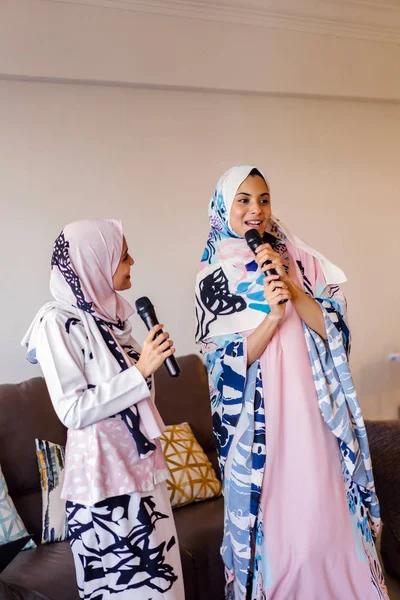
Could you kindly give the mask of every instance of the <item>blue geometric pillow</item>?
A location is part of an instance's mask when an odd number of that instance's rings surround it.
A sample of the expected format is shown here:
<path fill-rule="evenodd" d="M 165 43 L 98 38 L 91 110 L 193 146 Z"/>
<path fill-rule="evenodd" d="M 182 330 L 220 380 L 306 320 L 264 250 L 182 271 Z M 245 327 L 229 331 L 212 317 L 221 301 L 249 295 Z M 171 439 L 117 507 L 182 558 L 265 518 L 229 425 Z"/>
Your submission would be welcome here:
<path fill-rule="evenodd" d="M 66 501 L 61 498 L 61 493 L 64 481 L 65 471 L 65 447 L 51 442 L 35 439 L 37 459 L 40 475 L 42 494 L 42 538 L 41 543 L 46 544 L 56 542 L 60 542 L 68 539 L 68 529 L 66 517 Z"/>
<path fill-rule="evenodd" d="M 20 517 L 10 496 L 9 496 L 6 482 L 0 467 L 0 545 L 7 544 L 29 535 Z M 35 548 L 36 544 L 30 540 L 23 550 Z"/>

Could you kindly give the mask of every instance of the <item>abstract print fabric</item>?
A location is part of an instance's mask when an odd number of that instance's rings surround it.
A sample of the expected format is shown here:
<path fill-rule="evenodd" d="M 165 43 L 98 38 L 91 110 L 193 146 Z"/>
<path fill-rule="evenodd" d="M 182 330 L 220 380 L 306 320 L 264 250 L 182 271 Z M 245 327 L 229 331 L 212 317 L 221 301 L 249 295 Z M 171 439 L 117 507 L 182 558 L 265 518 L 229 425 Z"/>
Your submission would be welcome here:
<path fill-rule="evenodd" d="M 162 482 L 150 493 L 138 493 L 111 498 L 103 501 L 92 507 L 88 507 L 67 501 L 67 516 L 76 571 L 80 598 L 87 600 L 106 600 L 116 598 L 120 600 L 184 600 L 184 594 L 178 542 L 166 485 Z"/>
<path fill-rule="evenodd" d="M 278 424 L 268 421 L 270 402 L 289 412 L 296 410 L 296 385 L 302 390 L 302 376 L 311 380 L 312 388 L 307 387 L 309 425 L 311 429 L 323 423 L 322 438 L 310 435 L 315 456 L 320 451 L 318 444 L 328 436 L 331 444 L 323 469 L 340 474 L 339 494 L 350 517 L 345 528 L 354 534 L 350 550 L 356 552 L 360 565 L 365 565 L 360 589 L 368 589 L 369 595 L 361 594 L 351 586 L 360 573 L 354 573 L 344 584 L 351 598 L 386 598 L 387 594 L 373 543 L 379 527 L 379 506 L 376 498 L 366 431 L 348 365 L 350 336 L 346 321 L 346 303 L 338 284 L 345 281 L 344 273 L 316 251 L 290 233 L 274 216 L 268 231 L 277 238 L 274 247 L 281 255 L 289 273 L 319 304 L 323 313 L 328 338 L 327 342 L 303 323 L 290 305 L 292 343 L 284 347 L 280 344 L 279 328 L 261 358 L 247 367 L 246 338 L 266 316 L 270 309 L 263 295 L 263 276 L 244 240 L 232 231 L 229 224 L 230 207 L 237 189 L 254 167 L 241 165 L 223 175 L 211 200 L 209 213 L 211 229 L 198 274 L 196 289 L 197 340 L 201 345 L 208 371 L 214 432 L 216 438 L 225 500 L 224 536 L 221 552 L 227 575 L 226 598 L 234 600 L 259 600 L 289 598 L 303 599 L 312 598 L 309 578 L 304 578 L 306 589 L 298 589 L 295 595 L 281 596 L 271 569 L 272 555 L 282 553 L 282 547 L 269 547 L 275 542 L 264 527 L 268 502 L 274 494 L 265 485 L 270 479 L 269 447 L 268 432 Z M 326 587 L 315 591 L 328 600 L 342 600 L 343 596 L 330 589 L 326 581 Z M 304 365 L 304 355 L 306 359 L 305 368 L 294 375 L 285 366 L 285 360 Z M 275 398 L 270 383 L 275 378 L 283 384 Z M 292 385 L 290 400 L 282 391 Z M 329 488 L 319 495 L 329 497 Z M 347 553 L 344 540 L 340 550 Z M 297 461 L 301 465 L 301 447 Z M 335 520 L 334 513 L 325 517 Z M 287 348 L 296 350 L 291 355 Z M 296 501 L 291 489 L 292 502 Z"/>

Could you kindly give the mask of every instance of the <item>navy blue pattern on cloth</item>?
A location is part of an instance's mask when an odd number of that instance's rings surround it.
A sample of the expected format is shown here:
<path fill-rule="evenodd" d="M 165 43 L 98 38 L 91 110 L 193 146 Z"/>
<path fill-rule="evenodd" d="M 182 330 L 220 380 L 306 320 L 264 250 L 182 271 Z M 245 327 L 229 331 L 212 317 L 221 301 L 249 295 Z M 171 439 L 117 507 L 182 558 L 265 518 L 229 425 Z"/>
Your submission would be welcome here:
<path fill-rule="evenodd" d="M 118 413 L 118 415 L 125 424 L 130 432 L 136 444 L 139 453 L 142 458 L 147 456 L 156 449 L 155 445 L 147 439 L 140 429 L 140 418 L 136 407 L 134 406 Z M 129 366 L 125 358 L 111 332 L 113 326 L 96 317 L 95 320 L 103 339 L 111 353 L 117 361 L 120 366 L 122 371 L 126 370 Z M 136 362 L 140 355 L 129 345 L 131 356 Z M 146 382 L 149 386 L 150 381 Z"/>
<path fill-rule="evenodd" d="M 255 268 L 254 257 L 250 257 L 244 241 L 230 228 L 228 216 L 237 189 L 253 168 L 244 164 L 227 171 L 220 179 L 209 206 L 210 233 L 204 250 L 196 283 L 196 341 L 200 343 L 207 367 L 214 429 L 224 494 L 224 534 L 221 551 L 227 577 L 226 600 L 267 598 L 258 585 L 261 580 L 267 581 L 270 575 L 263 526 L 262 508 L 259 503 L 264 470 L 268 459 L 263 389 L 259 359 L 247 367 L 244 336 L 240 333 L 255 329 L 270 310 L 263 293 L 264 275 Z M 321 306 L 328 340 L 322 338 L 303 323 L 303 328 L 320 411 L 324 420 L 339 444 L 343 478 L 353 530 L 362 533 L 363 557 L 372 565 L 376 553 L 374 541 L 379 529 L 379 504 L 376 496 L 366 430 L 348 364 L 350 334 L 346 321 L 346 301 L 337 283 L 345 280 L 344 274 L 327 260 L 322 259 L 329 267 L 331 283 L 327 284 L 323 276 L 318 281 L 315 270 L 305 273 L 304 261 L 297 261 L 304 289 Z M 290 234 L 286 235 L 273 216 L 271 233 L 278 239 L 270 244 L 281 256 L 286 272 L 289 266 L 288 242 L 300 249 L 307 245 Z M 233 302 L 230 307 L 234 310 L 224 312 L 224 299 L 231 300 L 230 295 L 246 303 L 238 310 Z M 214 291 L 210 283 L 216 288 L 220 280 L 223 285 Z M 305 253 L 315 255 L 310 247 Z"/>
<path fill-rule="evenodd" d="M 311 282 L 305 273 L 305 270 L 301 260 L 297 260 L 296 262 L 302 275 L 304 289 L 307 295 L 311 296 L 309 297 L 314 297 L 312 286 Z"/>
<path fill-rule="evenodd" d="M 103 500 L 91 508 L 67 501 L 66 507 L 71 546 L 76 559 L 81 563 L 77 568 L 83 576 L 78 577 L 78 581 L 85 581 L 85 589 L 79 589 L 80 597 L 86 600 L 102 600 L 103 595 L 114 594 L 118 598 L 118 593 L 132 590 L 132 598 L 135 598 L 135 590 L 149 587 L 149 600 L 153 597 L 150 590 L 156 591 L 156 597 L 170 590 L 178 578 L 172 566 L 166 562 L 166 555 L 177 543 L 174 535 L 165 533 L 167 539 L 161 541 L 164 536 L 156 531 L 160 523 L 171 518 L 157 509 L 156 502 L 152 495 L 144 496 L 138 499 L 131 495 L 124 495 Z M 164 526 L 164 533 L 168 529 Z"/>
<path fill-rule="evenodd" d="M 79 278 L 74 271 L 71 265 L 68 249 L 69 249 L 69 242 L 66 240 L 63 231 L 55 241 L 51 263 L 51 267 L 57 266 L 62 274 L 66 282 L 69 286 L 77 301 L 77 307 L 82 310 L 91 314 L 94 312 L 92 302 L 87 302 L 84 296 Z"/>
<path fill-rule="evenodd" d="M 198 305 L 199 308 L 196 337 L 205 338 L 209 334 L 210 326 L 220 315 L 227 315 L 236 313 L 246 309 L 246 301 L 238 295 L 233 294 L 229 291 L 228 280 L 221 268 L 214 271 L 202 280 L 199 286 L 199 292 L 201 301 Z M 206 320 L 206 313 L 202 307 L 203 305 L 214 317 L 210 320 Z"/>
<path fill-rule="evenodd" d="M 65 326 L 66 333 L 69 334 L 70 332 L 71 326 L 75 325 L 81 322 L 80 319 L 73 317 L 71 317 L 66 321 Z"/>

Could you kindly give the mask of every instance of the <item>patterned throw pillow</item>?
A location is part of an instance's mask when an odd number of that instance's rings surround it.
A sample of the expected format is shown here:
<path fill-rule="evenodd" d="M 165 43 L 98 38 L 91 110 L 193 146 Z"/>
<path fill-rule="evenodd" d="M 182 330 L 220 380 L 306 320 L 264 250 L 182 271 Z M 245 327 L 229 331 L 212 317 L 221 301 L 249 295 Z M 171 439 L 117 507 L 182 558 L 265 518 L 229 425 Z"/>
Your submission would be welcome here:
<path fill-rule="evenodd" d="M 4 545 L 29 535 L 20 517 L 10 496 L 9 496 L 6 482 L 0 467 L 0 545 Z M 26 545 L 24 549 L 29 549 L 37 547 L 33 541 L 29 541 Z"/>
<path fill-rule="evenodd" d="M 160 439 L 165 457 L 171 474 L 167 482 L 172 507 L 179 507 L 193 502 L 197 502 L 216 497 L 221 494 L 221 485 L 207 456 L 197 441 L 189 424 L 185 422 L 177 425 L 171 425 L 167 427 Z"/>
<path fill-rule="evenodd" d="M 44 544 L 63 541 L 68 539 L 68 531 L 67 527 L 65 501 L 60 496 L 63 484 L 65 473 L 64 465 L 65 451 L 64 447 L 51 442 L 35 439 L 37 458 L 40 474 L 42 493 L 42 538 L 41 543 Z"/>

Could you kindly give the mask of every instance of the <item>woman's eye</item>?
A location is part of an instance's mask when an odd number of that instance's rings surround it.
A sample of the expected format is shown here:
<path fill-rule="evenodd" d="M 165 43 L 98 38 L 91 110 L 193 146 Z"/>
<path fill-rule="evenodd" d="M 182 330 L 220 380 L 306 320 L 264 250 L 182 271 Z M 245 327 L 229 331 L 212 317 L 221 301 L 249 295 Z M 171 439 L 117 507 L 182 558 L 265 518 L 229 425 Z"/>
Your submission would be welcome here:
<path fill-rule="evenodd" d="M 270 201 L 269 199 L 263 199 L 262 201 L 261 199 L 261 204 L 267 205 L 271 202 Z"/>
<path fill-rule="evenodd" d="M 240 203 L 247 203 L 248 201 L 248 199 L 246 198 L 239 198 L 238 201 Z"/>

